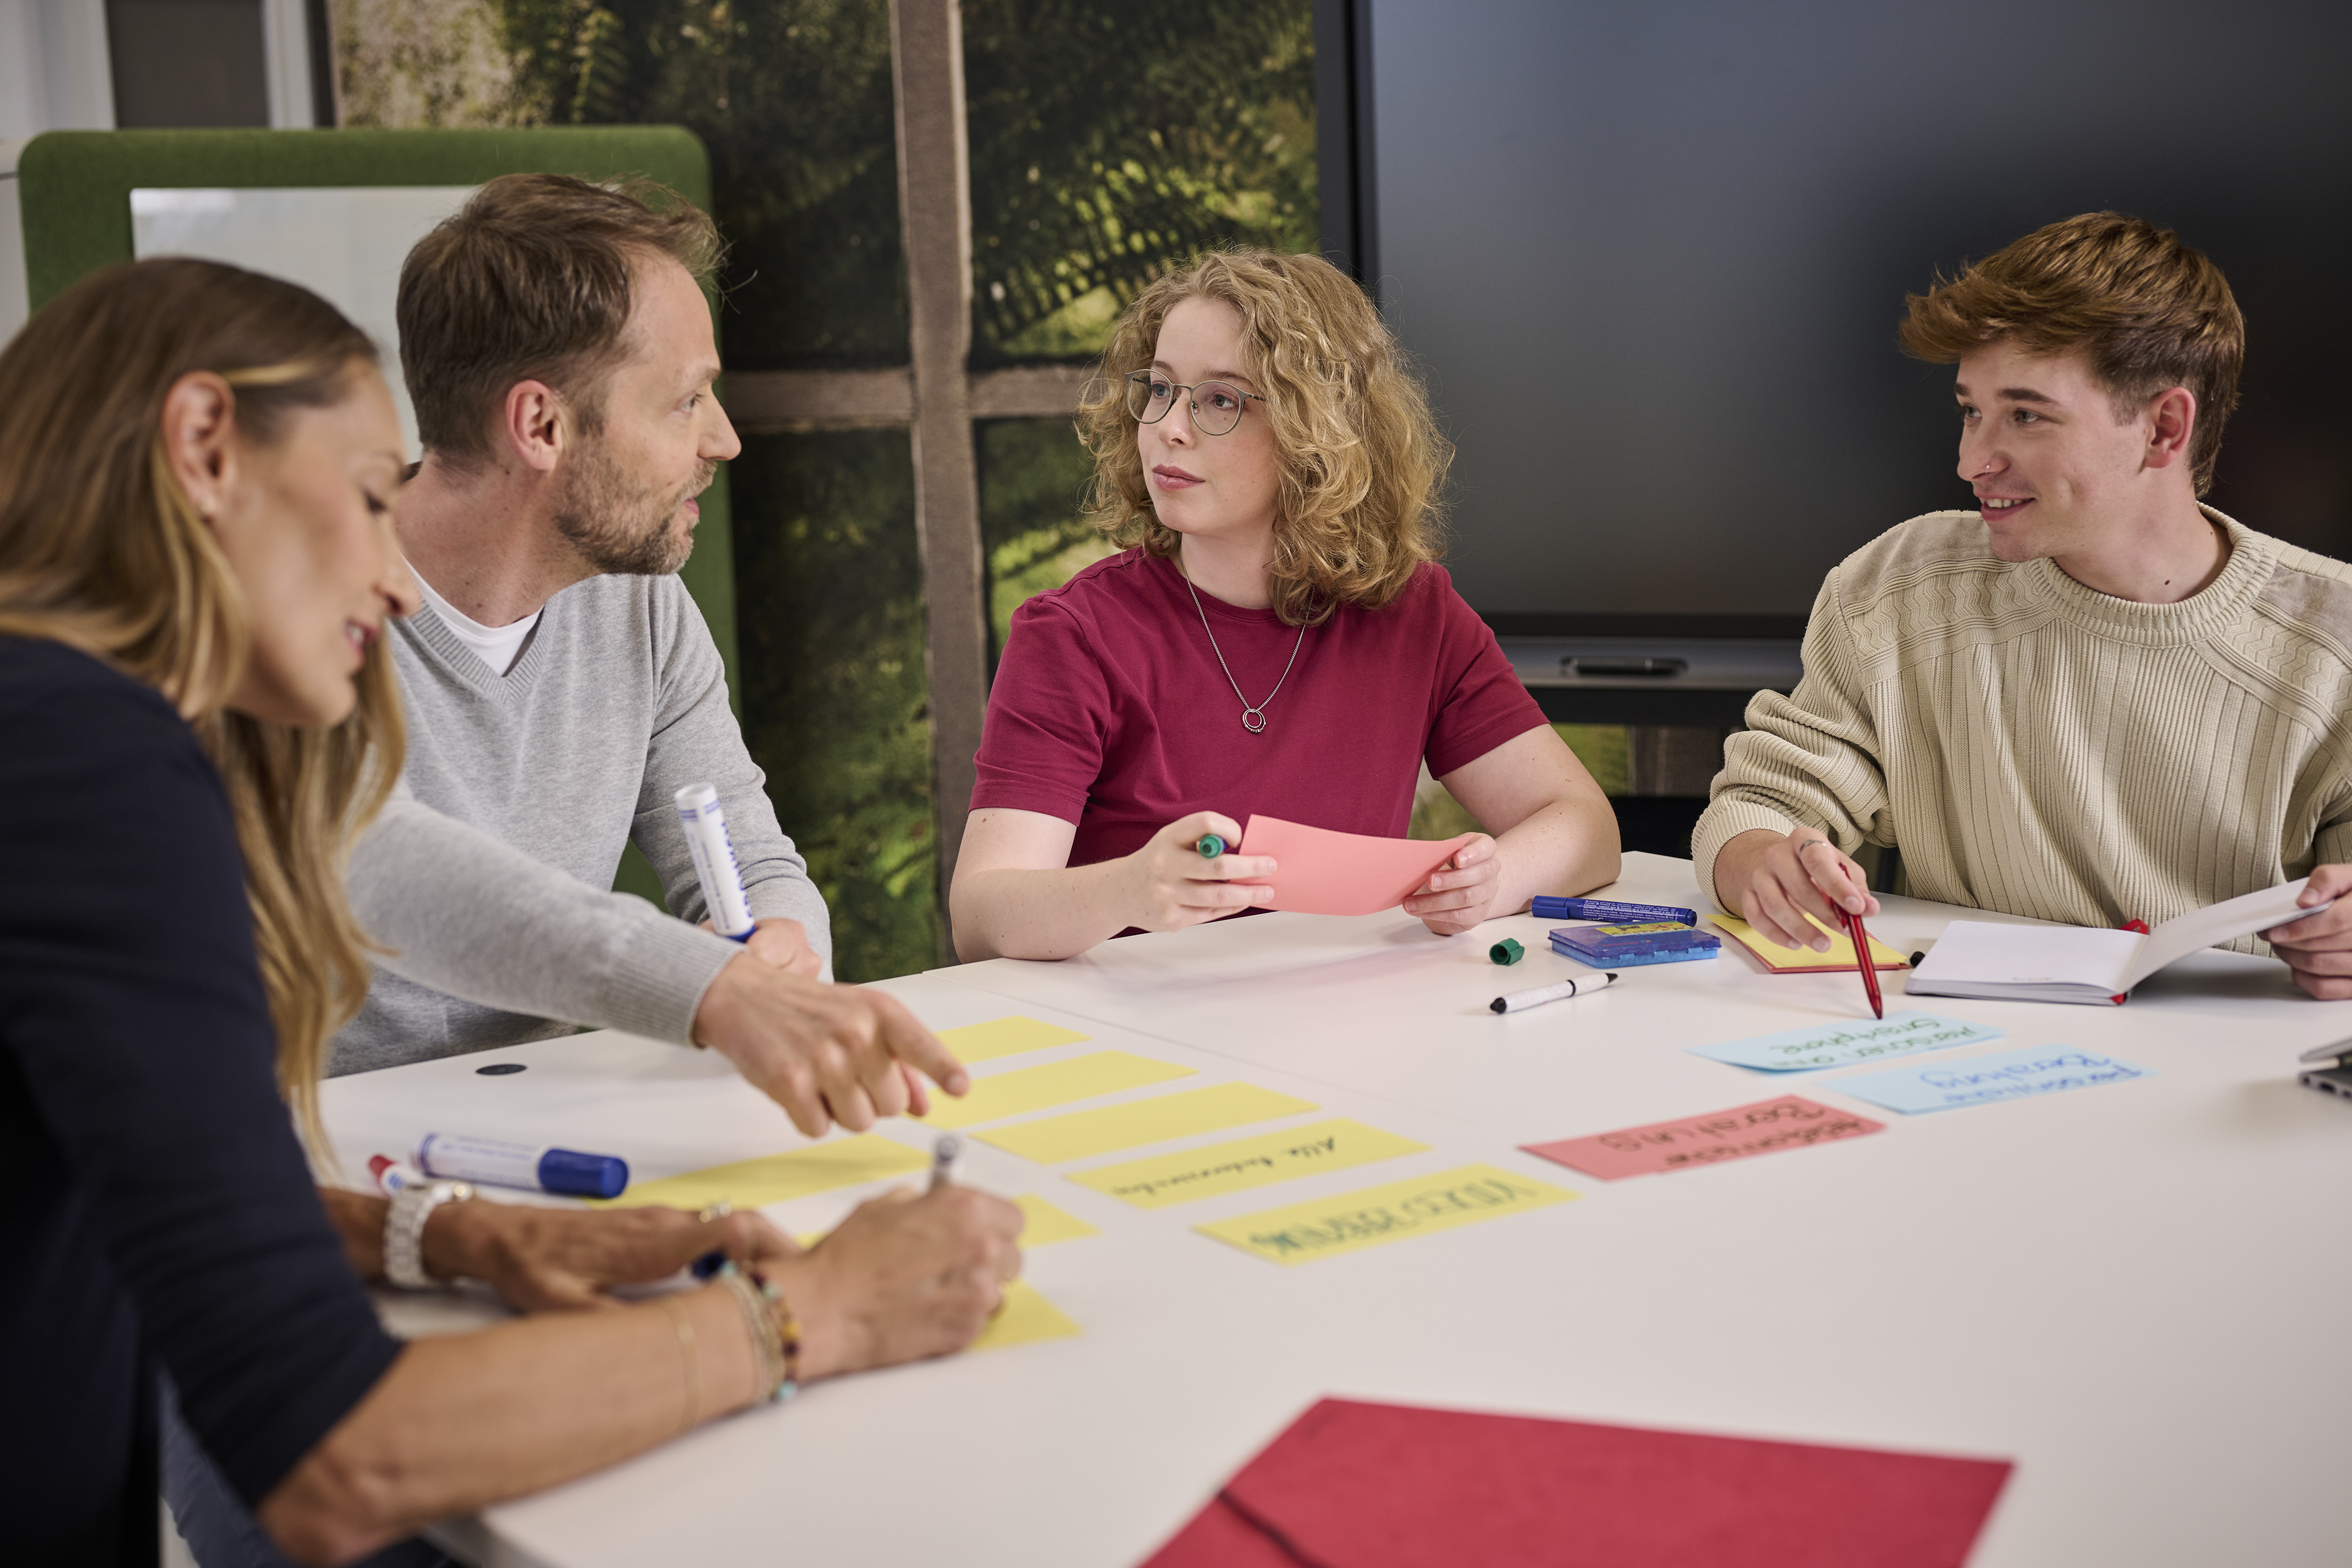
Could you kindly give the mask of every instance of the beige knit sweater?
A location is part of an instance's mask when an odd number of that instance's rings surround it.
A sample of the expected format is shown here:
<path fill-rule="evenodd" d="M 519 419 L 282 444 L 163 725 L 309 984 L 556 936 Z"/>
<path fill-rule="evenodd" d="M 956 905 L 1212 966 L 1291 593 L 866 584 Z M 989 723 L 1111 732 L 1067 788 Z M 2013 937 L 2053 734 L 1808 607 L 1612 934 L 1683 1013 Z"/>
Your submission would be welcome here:
<path fill-rule="evenodd" d="M 1830 574 L 1814 605 L 1803 648 L 1804 676 L 1791 696 L 1762 691 L 1751 702 L 1693 839 L 1699 887 L 1712 891 L 1716 856 L 1740 831 L 1816 826 L 1850 855 L 1864 842 L 1900 848 L 1903 891 L 1927 900 L 2090 926 L 2159 921 L 2352 857 L 2352 568 L 2252 531 L 2207 509 L 2228 532 L 2232 552 L 2217 580 L 2189 600 L 2158 606 L 2114 598 L 2075 583 L 2047 559 L 2011 565 L 1993 557 L 1976 513 L 1938 511 L 1909 521 L 1857 551 Z"/>

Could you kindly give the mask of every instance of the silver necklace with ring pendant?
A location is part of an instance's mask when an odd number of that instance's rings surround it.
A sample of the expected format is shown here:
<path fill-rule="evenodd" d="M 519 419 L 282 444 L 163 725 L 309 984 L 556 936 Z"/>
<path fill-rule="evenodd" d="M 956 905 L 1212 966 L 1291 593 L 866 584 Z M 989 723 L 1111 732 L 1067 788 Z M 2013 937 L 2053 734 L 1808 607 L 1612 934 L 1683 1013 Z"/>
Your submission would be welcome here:
<path fill-rule="evenodd" d="M 1303 641 L 1306 626 L 1301 625 L 1291 656 L 1275 687 L 1262 702 L 1252 704 L 1238 685 L 1223 656 L 1195 589 L 1187 575 L 1186 582 L 1213 650 L 1236 697 L 1243 704 L 1241 721 L 1244 729 L 1255 734 L 1263 732 L 1267 721 L 1265 710 L 1274 700 L 1293 667 Z"/>

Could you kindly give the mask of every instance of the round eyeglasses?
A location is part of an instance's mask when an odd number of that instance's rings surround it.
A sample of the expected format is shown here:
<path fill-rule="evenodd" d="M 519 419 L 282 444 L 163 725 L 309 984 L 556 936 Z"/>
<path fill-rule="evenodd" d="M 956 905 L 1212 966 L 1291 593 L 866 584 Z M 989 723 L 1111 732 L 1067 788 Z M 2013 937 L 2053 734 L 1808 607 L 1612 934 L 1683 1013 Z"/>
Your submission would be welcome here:
<path fill-rule="evenodd" d="M 1149 425 L 1161 420 L 1174 405 L 1178 394 L 1188 394 L 1187 404 L 1194 426 L 1203 435 L 1221 436 L 1231 432 L 1237 426 L 1247 400 L 1266 401 L 1262 395 L 1244 392 L 1219 380 L 1187 387 L 1156 372 L 1143 371 L 1126 374 L 1126 401 L 1129 413 L 1139 424 Z"/>

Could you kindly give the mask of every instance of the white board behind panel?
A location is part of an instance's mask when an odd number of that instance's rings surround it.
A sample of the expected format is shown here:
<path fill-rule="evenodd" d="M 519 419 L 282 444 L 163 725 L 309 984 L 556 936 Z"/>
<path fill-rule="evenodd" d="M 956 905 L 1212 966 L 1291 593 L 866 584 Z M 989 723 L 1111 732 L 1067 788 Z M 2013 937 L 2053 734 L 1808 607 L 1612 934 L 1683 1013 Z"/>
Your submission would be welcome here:
<path fill-rule="evenodd" d="M 378 342 L 401 420 L 405 447 L 412 460 L 419 455 L 415 416 L 399 369 L 395 306 L 400 267 L 414 244 L 473 195 L 474 186 L 296 187 L 292 188 L 134 188 L 131 193 L 135 257 L 184 255 L 221 261 L 299 283 L 332 302 Z"/>

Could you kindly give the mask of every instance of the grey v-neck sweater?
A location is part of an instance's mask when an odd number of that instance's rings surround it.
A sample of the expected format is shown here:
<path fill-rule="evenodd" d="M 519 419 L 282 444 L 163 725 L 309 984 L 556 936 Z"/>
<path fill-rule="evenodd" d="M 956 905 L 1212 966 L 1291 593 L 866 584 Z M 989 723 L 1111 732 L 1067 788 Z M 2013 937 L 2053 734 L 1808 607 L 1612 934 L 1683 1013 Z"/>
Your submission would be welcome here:
<path fill-rule="evenodd" d="M 686 1042 L 703 992 L 740 947 L 698 928 L 707 911 L 672 799 L 679 786 L 707 781 L 719 788 L 753 915 L 798 919 L 830 967 L 827 909 L 777 819 L 729 705 L 722 665 L 699 610 L 677 577 L 598 576 L 555 595 L 510 670 L 499 677 L 425 607 L 388 635 L 405 700 L 409 750 L 399 793 L 356 847 L 350 873 L 351 900 L 362 925 L 394 953 L 379 959 L 365 1007 L 335 1038 L 331 1072 L 362 1071 L 558 1035 L 582 1024 Z M 634 840 L 660 876 L 671 914 L 610 889 L 625 843 Z"/>

